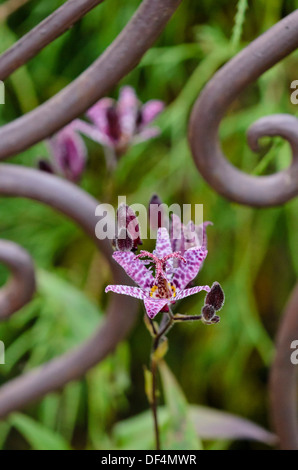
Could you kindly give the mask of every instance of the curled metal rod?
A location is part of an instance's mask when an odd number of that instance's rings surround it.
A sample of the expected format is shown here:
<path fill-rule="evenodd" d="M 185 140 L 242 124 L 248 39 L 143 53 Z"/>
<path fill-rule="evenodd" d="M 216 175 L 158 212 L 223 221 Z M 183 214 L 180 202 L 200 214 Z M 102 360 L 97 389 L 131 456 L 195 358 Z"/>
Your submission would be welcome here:
<path fill-rule="evenodd" d="M 292 364 L 290 358 L 292 352 L 291 347 L 292 342 L 298 339 L 298 283 L 294 289 L 284 313 L 278 333 L 276 341 L 276 352 L 270 375 L 270 397 L 272 417 L 273 423 L 279 437 L 281 448 L 285 450 L 298 450 L 298 417 L 296 388 L 297 380 L 297 365 Z"/>
<path fill-rule="evenodd" d="M 4 240 L 0 240 L 0 262 L 6 265 L 11 272 L 12 276 L 4 287 L 0 288 L 0 320 L 5 319 L 21 308 L 30 301 L 35 291 L 35 281 L 34 264 L 29 254 L 22 248 L 18 245 L 10 241 Z"/>
<path fill-rule="evenodd" d="M 259 207 L 271 206 L 283 203 L 298 194 L 298 147 L 297 143 L 298 123 L 296 119 L 282 115 L 263 118 L 262 120 L 255 122 L 249 131 L 249 144 L 254 143 L 253 149 L 257 150 L 257 138 L 268 135 L 281 135 L 290 141 L 293 152 L 293 158 L 291 166 L 287 169 L 268 176 L 251 176 L 237 169 L 227 161 L 221 150 L 218 138 L 218 132 L 221 121 L 230 105 L 245 88 L 267 70 L 298 47 L 298 9 L 278 23 L 250 44 L 215 74 L 203 91 L 195 104 L 191 117 L 189 128 L 189 139 L 194 160 L 200 172 L 210 185 L 219 193 L 229 199 L 242 204 Z"/>
<path fill-rule="evenodd" d="M 48 137 L 85 111 L 105 94 L 136 66 L 144 54 L 157 38 L 172 15 L 182 0 L 144 0 L 139 8 L 129 23 L 102 55 L 90 67 L 68 86 L 48 101 L 34 110 L 0 129 L 0 159 L 13 155 Z"/>
<path fill-rule="evenodd" d="M 105 0 L 68 0 L 68 1 L 24 36 L 0 56 L 0 79 L 4 80 L 18 68 L 26 63 L 36 55 L 46 46 L 65 32 L 77 21 L 85 15 L 89 11 Z"/>
<path fill-rule="evenodd" d="M 87 370 L 106 357 L 127 334 L 133 325 L 136 315 L 138 304 L 128 297 L 125 301 L 119 296 L 113 296 L 108 309 L 107 317 L 104 323 L 93 336 L 78 348 L 45 364 L 34 370 L 9 382 L 0 388 L 0 417 L 2 418 L 12 411 L 22 408 L 32 401 L 42 397 L 46 394 L 61 387 L 70 381 L 80 378 Z M 115 283 L 120 284 L 130 282 L 125 273 L 111 258 L 112 250 L 109 240 L 97 240 L 95 233 L 95 212 L 98 202 L 92 197 L 74 185 L 57 177 L 28 168 L 2 164 L 0 168 L 0 196 L 16 196 L 32 199 L 51 206 L 75 221 L 92 239 L 109 262 Z"/>
<path fill-rule="evenodd" d="M 298 119 L 289 115 L 271 115 L 258 120 L 249 128 L 247 136 L 249 145 L 253 151 L 260 151 L 259 139 L 264 136 L 280 136 L 286 139 L 290 145 L 292 153 L 292 162 L 289 168 L 269 176 L 251 176 L 237 169 L 228 162 L 221 150 L 218 135 L 220 123 L 229 106 L 246 87 L 272 66 L 296 49 L 298 45 L 298 10 L 296 10 L 253 42 L 215 74 L 198 99 L 192 113 L 189 128 L 189 139 L 194 160 L 200 172 L 211 186 L 219 193 L 230 200 L 246 205 L 258 207 L 266 207 L 284 203 L 298 194 Z M 298 287 L 297 285 L 286 309 L 277 338 L 277 348 L 276 357 L 272 367 L 270 383 L 271 405 L 274 425 L 281 442 L 281 447 L 285 449 L 298 449 L 297 397 L 296 393 L 297 375 L 290 361 L 290 342 L 298 338 Z"/>

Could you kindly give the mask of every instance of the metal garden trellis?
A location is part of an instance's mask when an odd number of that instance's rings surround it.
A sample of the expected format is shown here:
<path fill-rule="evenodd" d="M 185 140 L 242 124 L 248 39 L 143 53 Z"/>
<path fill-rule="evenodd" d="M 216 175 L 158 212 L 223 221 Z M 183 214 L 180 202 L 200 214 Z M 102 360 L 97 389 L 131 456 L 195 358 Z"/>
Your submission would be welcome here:
<path fill-rule="evenodd" d="M 267 207 L 285 202 L 298 194 L 298 120 L 292 116 L 286 115 L 267 116 L 254 123 L 248 131 L 248 142 L 253 150 L 258 150 L 258 139 L 263 136 L 282 136 L 290 143 L 294 160 L 288 169 L 273 175 L 262 177 L 252 177 L 236 169 L 223 157 L 217 137 L 219 124 L 230 104 L 244 88 L 276 63 L 296 49 L 298 45 L 298 11 L 295 11 L 254 41 L 220 70 L 207 85 L 194 106 L 189 129 L 189 139 L 196 165 L 203 176 L 217 192 L 231 200 L 243 204 L 260 207 Z M 48 137 L 85 111 L 106 93 L 133 69 L 161 32 L 182 0 L 144 0 L 126 27 L 101 56 L 84 72 L 61 92 L 33 111 L 0 128 L 0 159 L 4 159 L 17 153 Z M 91 367 L 105 358 L 126 335 L 132 327 L 137 314 L 137 303 L 131 299 L 114 296 L 109 306 L 105 323 L 89 340 L 78 348 L 32 371 L 5 384 L 0 390 L 0 417 L 4 418 L 9 413 L 80 377 Z M 30 198 L 51 206 L 76 222 L 94 241 L 109 262 L 116 285 L 130 282 L 124 272 L 111 260 L 112 249 L 107 240 L 98 240 L 94 234 L 96 200 L 85 192 L 68 182 L 36 170 L 7 164 L 0 164 L 0 195 Z M 298 449 L 298 427 L 296 397 L 296 368 L 290 361 L 290 343 L 298 337 L 298 286 L 296 286 L 285 311 L 277 338 L 276 356 L 272 366 L 270 382 L 271 407 L 273 419 L 282 449 Z M 62 34 L 74 23 L 104 0 L 68 0 L 67 2 L 0 56 L 0 80 L 3 80 L 33 57 L 47 45 Z M 12 242 L 0 241 L 0 261 L 8 266 L 12 274 L 11 280 L 0 291 L 0 319 L 6 319 L 30 300 L 35 290 L 34 266 L 30 256 L 20 247 Z"/>

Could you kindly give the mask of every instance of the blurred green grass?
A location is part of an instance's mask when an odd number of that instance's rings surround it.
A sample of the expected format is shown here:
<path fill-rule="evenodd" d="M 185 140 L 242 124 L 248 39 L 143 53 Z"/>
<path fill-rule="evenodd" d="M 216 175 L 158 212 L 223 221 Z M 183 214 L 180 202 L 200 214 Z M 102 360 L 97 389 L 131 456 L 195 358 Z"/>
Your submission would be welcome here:
<path fill-rule="evenodd" d="M 126 195 L 128 202 L 147 205 L 152 193 L 158 193 L 166 204 L 204 204 L 204 219 L 213 221 L 215 226 L 208 228 L 209 254 L 198 280 L 205 285 L 218 279 L 225 291 L 227 300 L 218 326 L 180 325 L 170 333 L 170 350 L 166 358 L 182 387 L 189 402 L 217 407 L 243 416 L 268 427 L 268 399 L 267 390 L 268 370 L 273 352 L 273 341 L 283 307 L 298 274 L 297 219 L 298 201 L 293 200 L 282 207 L 258 210 L 239 206 L 223 199 L 210 188 L 198 173 L 192 160 L 187 143 L 187 124 L 191 108 L 198 94 L 220 66 L 266 29 L 297 7 L 297 1 L 250 1 L 244 15 L 239 8 L 235 27 L 237 3 L 225 0 L 196 2 L 185 0 L 155 45 L 145 56 L 138 67 L 120 83 L 134 85 L 141 101 L 156 98 L 164 100 L 168 106 L 157 122 L 162 128 L 162 137 L 135 147 L 120 161 L 112 182 L 108 181 L 102 148 L 88 141 L 89 161 L 81 186 L 100 200 L 117 204 L 117 195 Z M 12 198 L 0 199 L 1 237 L 16 241 L 30 251 L 38 268 L 39 289 L 34 301 L 5 324 L 0 324 L 0 337 L 7 346 L 7 365 L 0 367 L 0 384 L 81 342 L 100 321 L 106 302 L 103 289 L 110 276 L 92 245 L 72 223 L 48 208 L 32 202 Z M 140 316 L 139 322 L 129 339 L 119 347 L 114 355 L 88 373 L 85 378 L 27 408 L 23 415 L 0 425 L 0 445 L 8 449 L 47 446 L 66 446 L 103 449 L 112 447 L 111 432 L 115 423 L 147 409 L 141 367 L 148 362 L 150 341 Z M 130 18 L 140 1 L 107 0 L 6 81 L 6 105 L 0 107 L 0 123 L 4 124 L 41 104 L 69 83 L 105 49 Z M 276 138 L 270 151 L 262 160 L 247 148 L 245 133 L 249 125 L 259 117 L 276 112 L 297 114 L 297 108 L 290 103 L 290 83 L 297 78 L 297 52 L 260 77 L 259 81 L 239 96 L 221 125 L 221 140 L 224 151 L 232 163 L 245 171 L 257 174 L 272 173 L 288 165 L 290 156 L 288 145 Z M 0 28 L 0 49 L 4 50 L 60 5 L 62 1 L 42 1 L 32 0 L 9 18 Z M 35 166 L 38 157 L 47 154 L 42 143 L 12 159 L 13 163 Z M 196 297 L 186 300 L 181 306 L 181 312 L 199 313 L 202 301 Z M 256 444 L 233 444 L 232 448 L 258 448 Z M 6 270 L 0 266 L 0 280 L 3 284 L 7 276 Z M 69 310 L 68 298 L 81 299 Z M 118 87 L 110 92 L 115 98 L 118 94 Z M 152 243 L 146 241 L 146 248 L 152 248 Z M 35 441 L 40 432 L 41 441 Z M 239 0 L 240 7 L 247 3 Z"/>

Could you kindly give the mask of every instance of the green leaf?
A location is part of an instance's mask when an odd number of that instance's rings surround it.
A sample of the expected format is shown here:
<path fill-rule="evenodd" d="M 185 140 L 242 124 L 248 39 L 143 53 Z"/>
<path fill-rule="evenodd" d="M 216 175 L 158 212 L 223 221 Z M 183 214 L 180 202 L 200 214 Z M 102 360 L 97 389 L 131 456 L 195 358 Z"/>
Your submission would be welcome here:
<path fill-rule="evenodd" d="M 197 450 L 202 448 L 201 444 L 196 434 L 195 428 L 190 416 L 188 403 L 181 389 L 172 373 L 163 360 L 159 365 L 164 390 L 165 400 L 169 413 L 169 422 L 168 431 L 163 439 L 163 449 Z"/>
<path fill-rule="evenodd" d="M 212 448 L 217 449 L 222 448 L 222 443 L 239 439 L 253 440 L 270 445 L 274 445 L 278 442 L 276 436 L 260 426 L 242 417 L 207 407 L 194 405 L 188 405 L 188 413 L 194 426 L 195 434 L 206 441 L 213 441 Z M 113 429 L 113 438 L 116 448 L 120 450 L 150 449 L 154 449 L 153 423 L 151 409 L 138 415 L 120 422 L 115 425 Z M 170 412 L 169 408 L 163 406 L 158 408 L 158 417 L 162 440 L 171 430 Z"/>
<path fill-rule="evenodd" d="M 144 412 L 133 417 L 119 422 L 114 426 L 112 435 L 115 446 L 118 450 L 147 450 L 154 449 L 153 419 L 151 409 Z M 158 407 L 158 414 L 159 428 L 162 436 L 167 432 L 169 416 L 166 407 Z"/>
<path fill-rule="evenodd" d="M 31 446 L 33 450 L 70 450 L 68 443 L 59 435 L 48 429 L 42 425 L 31 418 L 22 414 L 18 413 L 13 413 L 9 419 L 10 424 L 15 427 Z"/>
<path fill-rule="evenodd" d="M 254 423 L 241 417 L 222 411 L 202 406 L 191 406 L 191 417 L 195 425 L 196 431 L 202 439 L 211 440 L 218 439 L 233 440 L 238 439 L 255 440 L 269 445 L 273 445 L 277 444 L 277 436 Z"/>

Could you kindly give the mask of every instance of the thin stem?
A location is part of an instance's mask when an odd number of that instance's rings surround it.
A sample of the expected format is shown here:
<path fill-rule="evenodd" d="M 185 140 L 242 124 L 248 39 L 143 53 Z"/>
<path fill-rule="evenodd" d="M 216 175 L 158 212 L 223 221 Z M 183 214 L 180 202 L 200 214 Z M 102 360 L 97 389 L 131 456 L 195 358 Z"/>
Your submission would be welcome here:
<path fill-rule="evenodd" d="M 158 421 L 157 408 L 157 392 L 156 394 L 157 388 L 157 364 L 152 355 L 151 359 L 151 363 L 152 385 L 152 400 L 151 407 L 153 415 L 154 427 L 156 450 L 160 450 L 160 437 Z"/>
<path fill-rule="evenodd" d="M 154 424 L 154 429 L 156 446 L 156 450 L 160 450 L 160 437 L 158 421 L 157 406 L 157 367 L 158 363 L 154 353 L 156 352 L 162 339 L 168 332 L 171 329 L 175 322 L 182 321 L 197 320 L 201 320 L 202 315 L 195 316 L 191 316 L 178 314 L 174 315 L 169 305 L 169 310 L 167 313 L 167 317 L 164 315 L 160 324 L 159 330 L 157 333 L 152 320 L 150 320 L 153 330 L 154 335 L 153 341 L 151 357 L 152 390 L 152 398 L 150 403 L 152 411 Z"/>
<path fill-rule="evenodd" d="M 156 335 L 153 339 L 152 351 L 151 356 L 151 363 L 152 385 L 152 396 L 151 407 L 153 416 L 156 450 L 160 450 L 160 435 L 158 422 L 157 403 L 157 361 L 154 353 L 155 353 L 159 346 L 161 340 L 165 335 L 169 331 L 173 324 L 173 320 L 170 318 L 159 330 L 157 333 L 155 329 Z"/>
<path fill-rule="evenodd" d="M 154 339 L 153 346 L 153 352 L 154 350 L 155 352 L 159 345 L 159 342 L 164 335 L 168 332 L 173 325 L 173 321 L 171 318 L 166 324 L 158 333 Z"/>
<path fill-rule="evenodd" d="M 173 317 L 173 321 L 189 321 L 200 320 L 202 319 L 202 315 L 187 315 L 175 314 Z"/>

